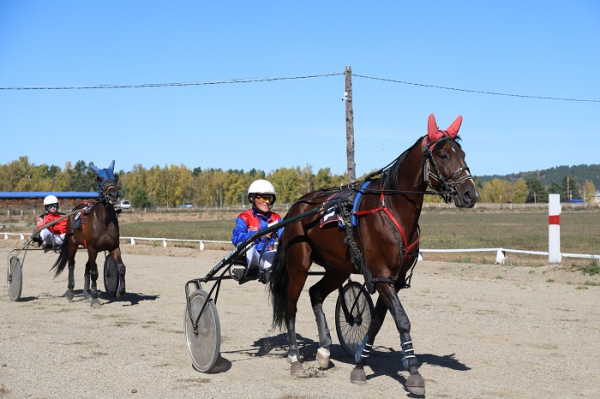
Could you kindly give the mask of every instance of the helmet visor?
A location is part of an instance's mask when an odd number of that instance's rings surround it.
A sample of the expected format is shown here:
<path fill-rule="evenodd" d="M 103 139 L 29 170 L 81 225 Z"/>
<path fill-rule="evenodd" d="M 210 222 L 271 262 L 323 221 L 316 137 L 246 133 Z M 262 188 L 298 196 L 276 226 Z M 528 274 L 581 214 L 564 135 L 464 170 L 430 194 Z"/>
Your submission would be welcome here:
<path fill-rule="evenodd" d="M 49 210 L 53 208 L 58 208 L 58 204 L 54 203 L 55 204 L 49 204 L 45 206 L 46 210 Z"/>

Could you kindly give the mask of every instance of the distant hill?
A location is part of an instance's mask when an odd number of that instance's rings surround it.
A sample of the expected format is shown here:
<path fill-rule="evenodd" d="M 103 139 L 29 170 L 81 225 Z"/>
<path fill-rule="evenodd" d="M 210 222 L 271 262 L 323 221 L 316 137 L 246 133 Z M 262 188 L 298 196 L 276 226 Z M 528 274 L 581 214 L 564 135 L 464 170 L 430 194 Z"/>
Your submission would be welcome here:
<path fill-rule="evenodd" d="M 513 182 L 521 178 L 527 179 L 533 177 L 538 179 L 543 186 L 548 186 L 555 182 L 561 185 L 565 176 L 575 177 L 581 185 L 587 180 L 593 181 L 595 188 L 600 190 L 600 164 L 587 165 L 583 164 L 575 166 L 562 166 L 554 167 L 549 169 L 505 175 L 488 175 L 476 176 L 482 183 L 490 181 L 495 178 L 506 180 Z"/>

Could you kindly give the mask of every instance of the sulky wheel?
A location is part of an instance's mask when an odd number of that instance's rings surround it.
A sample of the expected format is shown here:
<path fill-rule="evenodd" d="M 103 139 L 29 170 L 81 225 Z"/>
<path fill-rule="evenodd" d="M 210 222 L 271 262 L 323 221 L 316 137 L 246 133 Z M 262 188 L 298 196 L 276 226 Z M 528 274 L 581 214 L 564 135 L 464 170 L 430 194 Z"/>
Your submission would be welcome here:
<path fill-rule="evenodd" d="M 191 318 L 187 308 L 184 315 L 184 326 L 188 350 L 193 366 L 197 371 L 204 372 L 210 372 L 215 365 L 220 355 L 220 346 L 221 338 L 219 318 L 215 304 L 206 291 L 198 289 L 190 294 L 189 303 L 191 311 Z M 197 327 L 195 330 L 193 321 L 196 321 L 201 311 L 203 312 L 197 323 Z"/>
<path fill-rule="evenodd" d="M 17 301 L 20 299 L 22 290 L 22 265 L 21 261 L 18 257 L 14 256 L 10 258 L 8 267 L 7 272 L 7 285 L 8 293 L 12 301 Z"/>
<path fill-rule="evenodd" d="M 104 280 L 105 292 L 111 297 L 115 297 L 118 289 L 119 283 L 119 274 L 118 267 L 116 262 L 109 253 L 106 257 L 104 265 Z"/>
<path fill-rule="evenodd" d="M 374 306 L 371 297 L 365 288 L 360 284 L 356 282 L 350 282 L 343 287 L 340 295 L 337 300 L 335 311 L 335 319 L 336 329 L 341 346 L 349 355 L 354 356 L 361 344 L 366 334 L 371 323 L 374 310 Z"/>

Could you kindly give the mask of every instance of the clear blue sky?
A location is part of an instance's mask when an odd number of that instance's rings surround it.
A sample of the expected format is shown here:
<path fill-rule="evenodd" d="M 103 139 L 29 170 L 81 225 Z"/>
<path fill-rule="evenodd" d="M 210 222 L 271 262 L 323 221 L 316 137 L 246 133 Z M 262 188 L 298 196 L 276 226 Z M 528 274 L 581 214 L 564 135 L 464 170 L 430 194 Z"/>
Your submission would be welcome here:
<path fill-rule="evenodd" d="M 419 84 L 517 95 L 592 100 L 596 102 L 547 100 L 473 93 L 353 77 L 354 122 L 357 175 L 384 166 L 426 133 L 428 114 L 435 113 L 440 128 L 445 128 L 461 113 L 464 119 L 460 134 L 473 175 L 508 174 L 560 166 L 600 163 L 600 2 L 595 0 L 535 1 L 296 1 L 156 1 L 146 0 L 60 1 L 0 0 L 0 87 L 38 87 L 158 84 L 176 82 L 211 82 L 264 78 L 287 78 L 343 72 L 350 65 L 354 74 Z M 174 164 L 206 168 L 273 170 L 279 168 L 312 165 L 314 172 L 326 166 L 339 175 L 346 170 L 344 79 L 341 75 L 308 79 L 152 88 L 51 90 L 0 90 L 0 165 L 27 155 L 33 164 L 59 165 L 84 160 L 105 168 L 115 158 L 117 170 L 129 171 L 137 163 L 147 168 Z"/>

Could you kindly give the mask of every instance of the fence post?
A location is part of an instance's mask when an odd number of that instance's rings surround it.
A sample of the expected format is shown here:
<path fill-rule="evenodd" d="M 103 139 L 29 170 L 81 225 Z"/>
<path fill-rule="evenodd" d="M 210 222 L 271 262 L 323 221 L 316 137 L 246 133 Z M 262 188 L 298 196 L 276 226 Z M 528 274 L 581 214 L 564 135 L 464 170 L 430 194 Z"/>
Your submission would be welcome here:
<path fill-rule="evenodd" d="M 199 249 L 202 250 L 204 250 L 205 247 L 203 241 L 200 241 L 199 245 Z"/>
<path fill-rule="evenodd" d="M 549 264 L 557 264 L 561 263 L 560 240 L 560 215 L 561 211 L 560 196 L 559 194 L 549 194 Z"/>
<path fill-rule="evenodd" d="M 505 260 L 505 253 L 502 249 L 498 249 L 497 251 L 496 260 L 496 264 L 504 264 Z"/>

